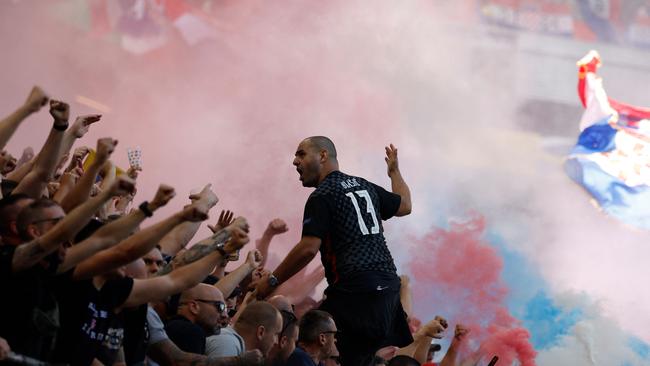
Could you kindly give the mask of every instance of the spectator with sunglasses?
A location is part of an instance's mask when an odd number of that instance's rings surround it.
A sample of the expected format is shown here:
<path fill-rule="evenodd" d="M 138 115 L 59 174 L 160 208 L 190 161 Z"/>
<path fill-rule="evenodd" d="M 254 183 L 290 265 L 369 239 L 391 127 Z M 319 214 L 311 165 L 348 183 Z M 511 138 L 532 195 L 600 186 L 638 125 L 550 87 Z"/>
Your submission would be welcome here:
<path fill-rule="evenodd" d="M 200 354 L 205 354 L 206 346 L 206 338 L 212 335 L 227 315 L 225 302 L 221 291 L 215 287 L 205 284 L 200 284 L 181 293 L 177 315 L 169 320 L 166 325 L 165 330 L 170 339 L 183 351 Z"/>
<path fill-rule="evenodd" d="M 338 353 L 336 346 L 336 336 L 338 332 L 336 325 L 332 317 L 329 313 L 319 310 L 311 310 L 304 314 L 299 323 L 299 332 L 298 345 L 287 361 L 286 366 L 316 366 L 326 361 L 329 357 Z"/>
<path fill-rule="evenodd" d="M 267 358 L 267 365 L 276 366 L 284 366 L 288 359 L 295 349 L 295 345 L 298 339 L 299 330 L 298 325 L 298 320 L 295 314 L 293 307 L 288 298 L 282 295 L 277 295 L 269 298 L 268 302 L 277 308 L 281 313 L 283 321 L 283 326 L 278 338 L 278 344 L 272 347 Z"/>

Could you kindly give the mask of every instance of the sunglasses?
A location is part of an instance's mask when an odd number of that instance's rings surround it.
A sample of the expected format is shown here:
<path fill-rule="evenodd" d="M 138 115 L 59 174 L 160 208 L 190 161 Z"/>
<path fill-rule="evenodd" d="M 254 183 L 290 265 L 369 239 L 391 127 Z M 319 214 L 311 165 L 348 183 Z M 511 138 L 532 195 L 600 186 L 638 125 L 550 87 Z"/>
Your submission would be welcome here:
<path fill-rule="evenodd" d="M 226 305 L 224 302 L 220 301 L 207 300 L 199 299 L 194 299 L 194 301 L 213 305 L 218 312 L 223 314 L 226 310 Z"/>
<path fill-rule="evenodd" d="M 45 219 L 37 220 L 32 222 L 32 224 L 36 224 L 46 222 L 54 222 L 52 223 L 56 224 L 64 218 L 65 217 L 55 217 L 57 218 Z"/>
<path fill-rule="evenodd" d="M 283 320 L 283 326 L 280 334 L 281 337 L 284 333 L 292 323 L 297 322 L 297 318 L 294 313 L 284 310 L 280 310 Z"/>

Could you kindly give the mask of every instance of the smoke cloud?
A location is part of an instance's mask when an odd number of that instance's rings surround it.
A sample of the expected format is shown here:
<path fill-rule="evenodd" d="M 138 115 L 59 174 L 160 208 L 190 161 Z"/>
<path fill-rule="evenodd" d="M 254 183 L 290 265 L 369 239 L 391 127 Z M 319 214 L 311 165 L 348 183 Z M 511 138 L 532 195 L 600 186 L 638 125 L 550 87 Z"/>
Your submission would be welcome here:
<path fill-rule="evenodd" d="M 291 163 L 295 147 L 304 136 L 328 135 L 336 142 L 342 170 L 388 187 L 382 147 L 392 142 L 399 148 L 401 169 L 413 192 L 414 211 L 409 217 L 388 221 L 385 226 L 389 244 L 400 270 L 413 276 L 416 315 L 424 320 L 440 314 L 471 325 L 476 345 L 503 356 L 499 364 L 515 359 L 532 364 L 612 365 L 628 359 L 634 366 L 644 361 L 625 341 L 631 335 L 650 343 L 650 306 L 647 233 L 632 230 L 603 215 L 589 203 L 589 197 L 562 172 L 563 150 L 551 152 L 545 126 L 536 126 L 537 115 L 521 115 L 517 101 L 517 84 L 527 79 L 515 65 L 522 51 L 516 43 L 493 38 L 485 29 L 457 23 L 459 1 L 336 0 L 324 2 L 284 1 L 280 4 L 232 0 L 215 2 L 217 15 L 210 39 L 190 47 L 167 29 L 165 46 L 139 56 L 125 51 L 115 39 L 80 26 L 84 1 L 59 0 L 55 1 L 7 1 L 0 3 L 0 43 L 3 49 L 3 69 L 0 73 L 0 112 L 7 114 L 22 102 L 33 83 L 43 86 L 52 96 L 71 102 L 73 114 L 96 113 L 92 108 L 74 101 L 81 95 L 111 108 L 81 143 L 92 146 L 98 137 L 111 136 L 119 139 L 116 164 L 127 166 L 126 147 L 142 146 L 144 162 L 136 201 L 151 199 L 159 182 L 173 185 L 180 195 L 158 214 L 156 220 L 180 208 L 187 202 L 182 196 L 210 181 L 221 199 L 219 206 L 250 218 L 253 237 L 260 235 L 270 218 L 283 217 L 291 230 L 271 245 L 281 255 L 299 239 L 303 205 L 310 191 L 301 187 Z M 524 303 L 532 294 L 512 285 L 519 279 L 503 277 L 501 257 L 489 236 L 498 234 L 505 248 L 522 256 L 542 279 L 549 297 L 561 305 L 563 293 L 579 294 L 600 305 L 592 309 L 587 301 L 577 303 L 589 313 L 545 349 L 532 350 L 529 335 L 537 330 L 524 328 L 507 305 L 513 297 Z M 7 148 L 15 156 L 27 145 L 39 149 L 46 136 L 49 116 L 43 111 L 23 124 Z M 577 96 L 575 106 L 547 123 L 575 125 L 563 138 L 570 141 L 576 136 L 580 110 Z M 559 69 L 535 70 L 543 75 L 558 72 L 575 73 L 575 63 L 589 48 L 587 44 Z M 554 86 L 559 94 L 575 90 L 575 78 Z M 611 53 L 600 51 L 605 62 Z M 650 100 L 634 102 L 649 105 Z"/>

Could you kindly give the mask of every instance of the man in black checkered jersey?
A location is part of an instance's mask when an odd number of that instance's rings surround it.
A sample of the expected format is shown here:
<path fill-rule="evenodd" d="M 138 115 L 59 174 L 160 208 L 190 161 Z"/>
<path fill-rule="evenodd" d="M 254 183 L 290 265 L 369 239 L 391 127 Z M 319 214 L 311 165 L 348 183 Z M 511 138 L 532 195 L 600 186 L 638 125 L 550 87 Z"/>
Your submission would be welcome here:
<path fill-rule="evenodd" d="M 391 179 L 392 193 L 362 178 L 348 175 L 339 171 L 335 146 L 328 137 L 314 136 L 304 140 L 299 144 L 293 161 L 304 187 L 317 187 L 305 204 L 302 238 L 273 273 L 259 282 L 256 289 L 260 298 L 268 296 L 278 285 L 287 280 L 307 265 L 319 251 L 329 285 L 325 292 L 326 298 L 320 308 L 332 314 L 340 331 L 337 336 L 342 366 L 368 365 L 379 348 L 389 345 L 402 347 L 411 343 L 412 339 L 399 297 L 400 283 L 392 257 L 386 245 L 381 221 L 396 216 L 408 215 L 411 210 L 410 190 L 401 175 L 398 164 L 397 150 L 392 144 L 385 148 L 388 175 Z M 322 334 L 324 338 L 334 334 Z"/>

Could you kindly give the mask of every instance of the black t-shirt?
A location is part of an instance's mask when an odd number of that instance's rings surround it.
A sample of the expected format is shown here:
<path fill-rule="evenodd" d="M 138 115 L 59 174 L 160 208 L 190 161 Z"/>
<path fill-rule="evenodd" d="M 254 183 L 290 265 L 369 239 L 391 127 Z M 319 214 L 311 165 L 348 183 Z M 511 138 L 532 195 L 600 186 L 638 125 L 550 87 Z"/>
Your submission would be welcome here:
<path fill-rule="evenodd" d="M 359 291 L 370 291 L 390 286 L 398 285 L 395 266 L 383 234 L 382 221 L 393 217 L 399 208 L 401 197 L 359 177 L 350 176 L 335 170 L 327 176 L 310 196 L 305 206 L 302 235 L 319 237 L 322 241 L 320 249 L 321 258 L 329 285 L 340 290 Z"/>
<path fill-rule="evenodd" d="M 142 365 L 145 359 L 147 346 L 149 339 L 149 329 L 147 323 L 147 313 L 148 305 L 144 304 L 134 308 L 124 309 L 123 313 L 125 328 L 123 345 L 126 364 L 130 366 L 135 365 Z"/>
<path fill-rule="evenodd" d="M 5 338 L 14 352 L 43 360 L 49 360 L 59 326 L 59 309 L 52 289 L 51 282 L 56 272 L 57 264 L 45 262 L 24 271 L 12 273 L 12 263 L 16 247 L 12 245 L 2 245 L 0 249 L 0 288 L 4 294 L 3 299 L 0 303 L 0 337 Z"/>
<path fill-rule="evenodd" d="M 92 279 L 77 281 L 68 280 L 57 283 L 57 296 L 61 309 L 62 326 L 59 335 L 55 351 L 55 361 L 74 365 L 89 365 L 94 358 L 106 365 L 113 365 L 124 339 L 124 317 L 122 313 L 116 314 L 115 309 L 122 305 L 131 292 L 133 285 L 133 278 L 124 278 L 106 281 L 101 288 L 97 289 L 93 283 Z"/>
<path fill-rule="evenodd" d="M 180 349 L 186 352 L 200 354 L 205 354 L 206 338 L 206 333 L 200 326 L 193 323 L 189 320 L 181 315 L 177 315 L 170 319 L 165 326 L 165 330 L 170 340 L 176 344 Z"/>

